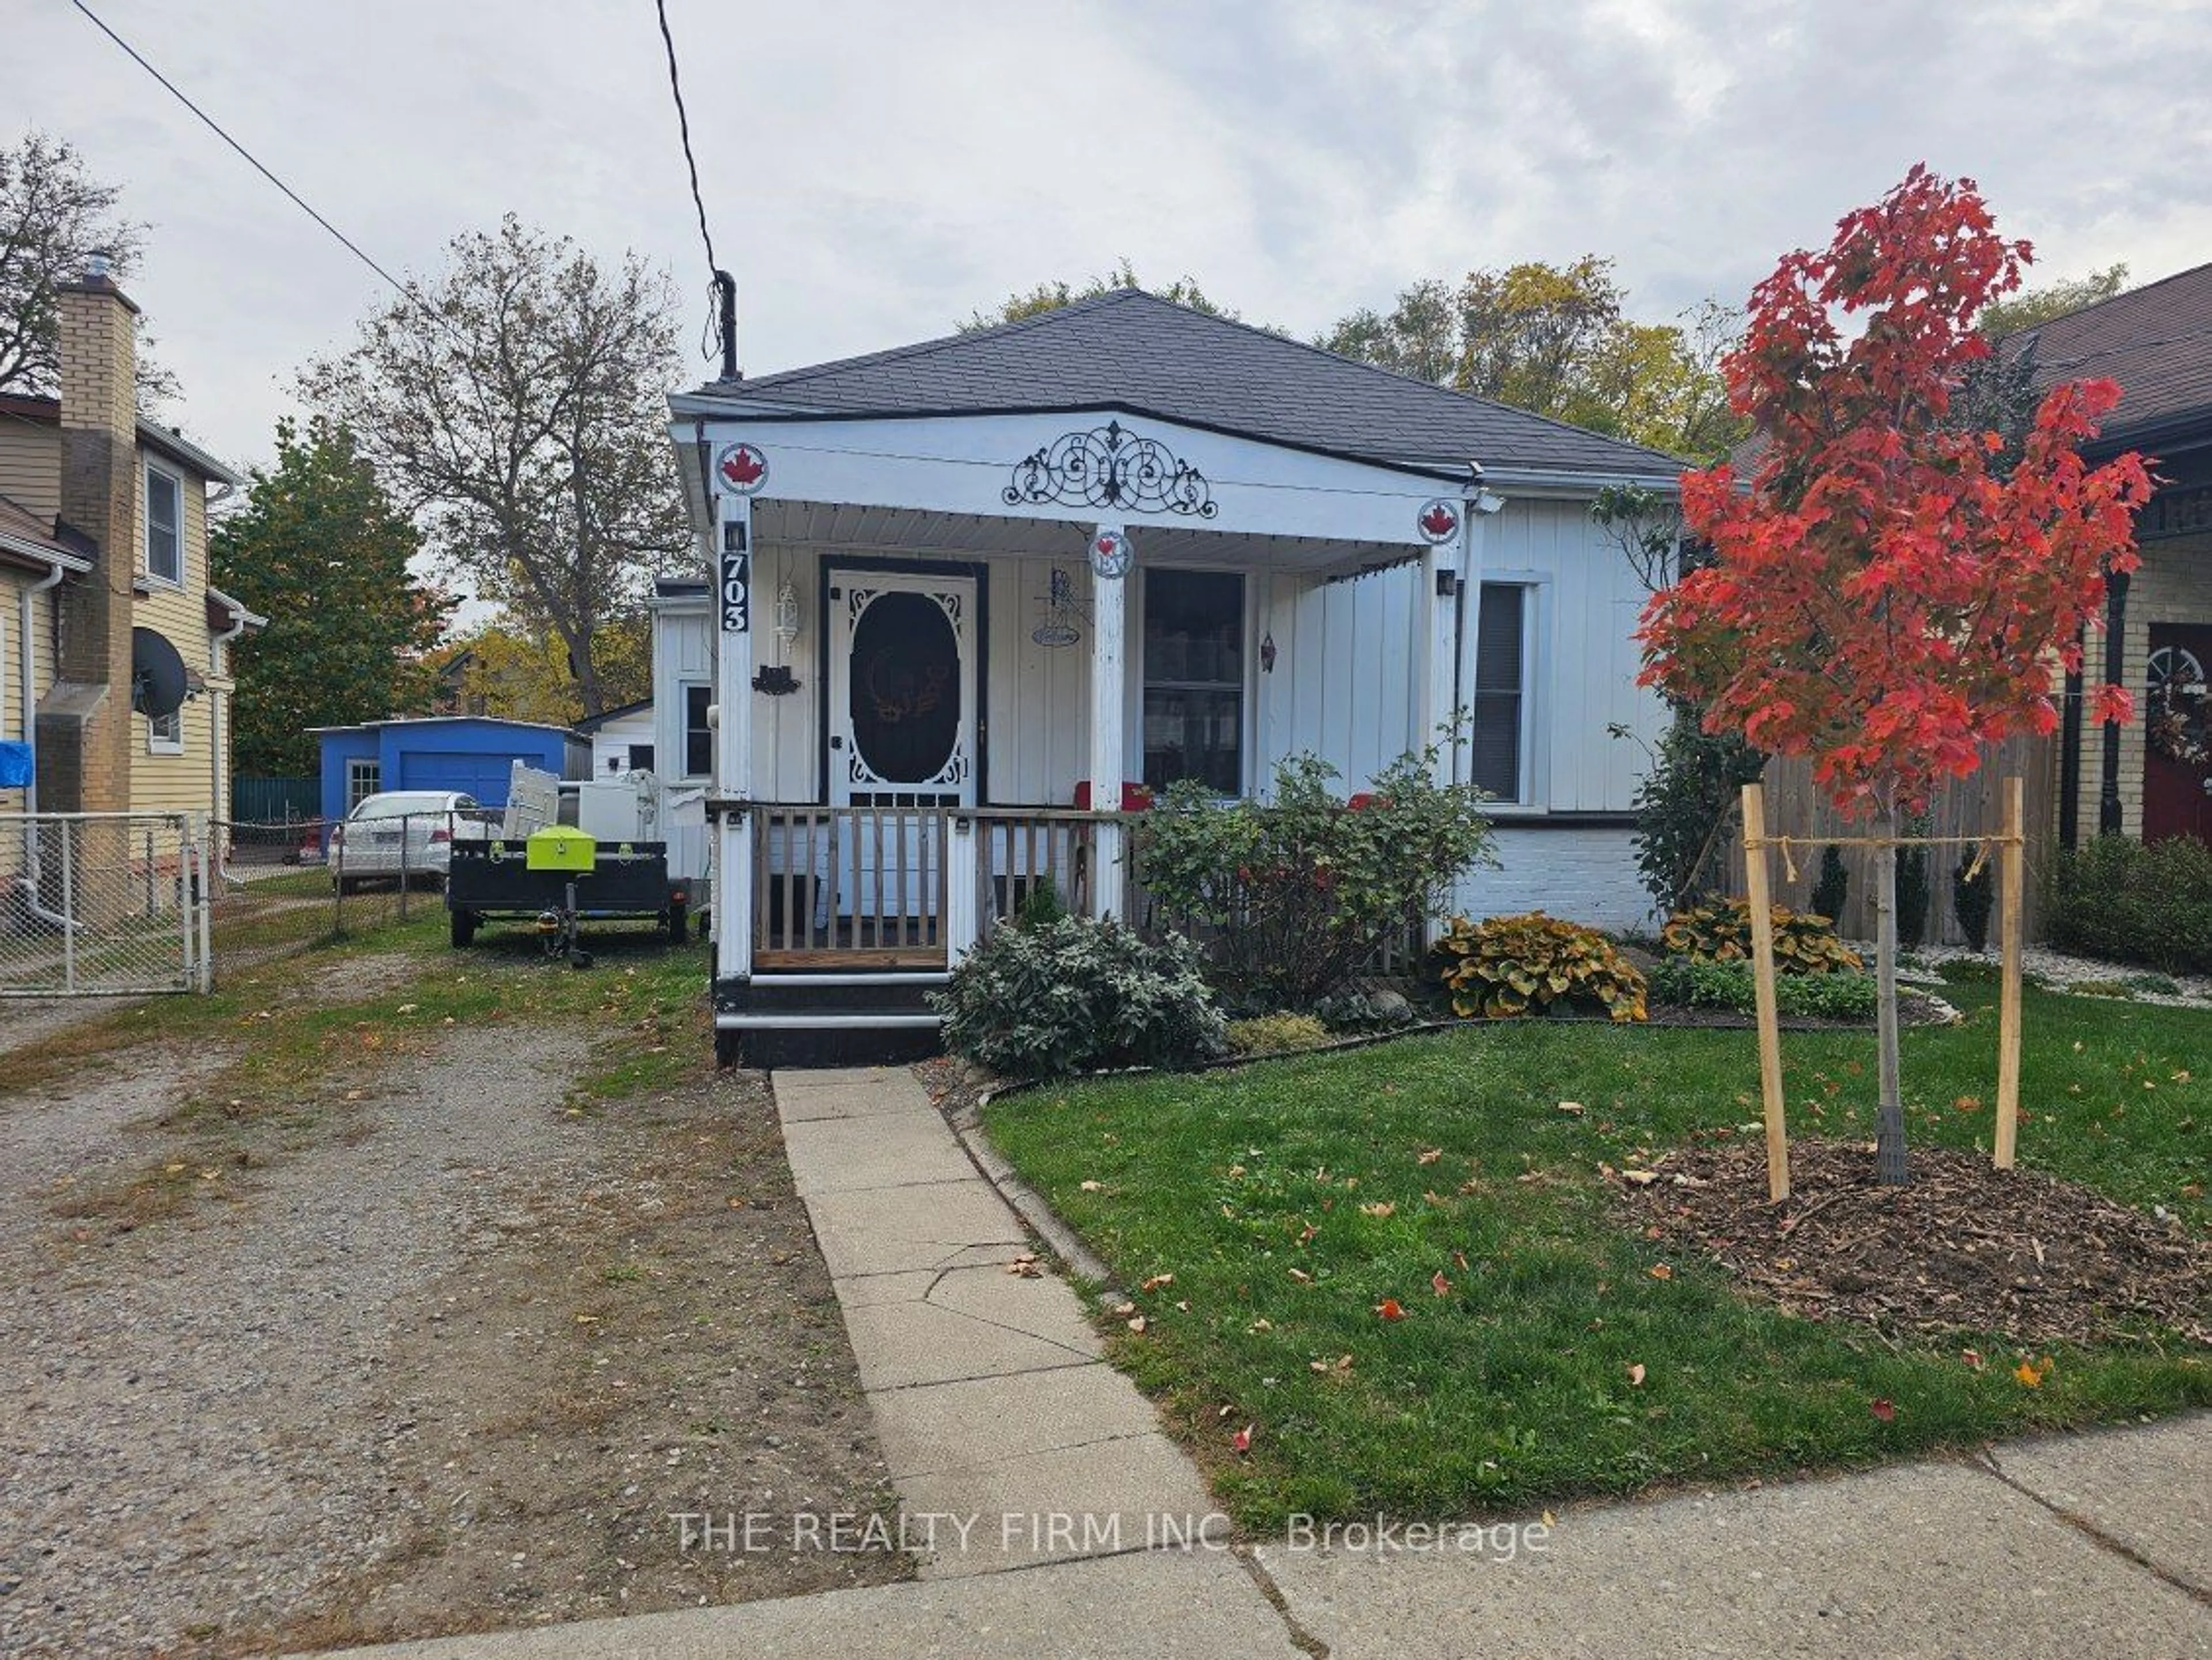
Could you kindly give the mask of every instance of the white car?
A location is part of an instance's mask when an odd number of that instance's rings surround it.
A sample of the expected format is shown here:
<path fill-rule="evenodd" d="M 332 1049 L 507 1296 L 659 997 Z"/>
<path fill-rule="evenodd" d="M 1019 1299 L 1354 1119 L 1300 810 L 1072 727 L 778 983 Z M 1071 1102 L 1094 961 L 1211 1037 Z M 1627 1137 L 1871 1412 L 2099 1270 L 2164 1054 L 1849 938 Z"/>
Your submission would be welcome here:
<path fill-rule="evenodd" d="M 492 832 L 484 811 L 471 795 L 450 791 L 397 791 L 368 795 L 330 833 L 325 859 L 335 886 L 342 894 L 364 881 L 401 880 L 443 887 L 450 870 L 452 842 L 457 839 L 488 839 Z"/>

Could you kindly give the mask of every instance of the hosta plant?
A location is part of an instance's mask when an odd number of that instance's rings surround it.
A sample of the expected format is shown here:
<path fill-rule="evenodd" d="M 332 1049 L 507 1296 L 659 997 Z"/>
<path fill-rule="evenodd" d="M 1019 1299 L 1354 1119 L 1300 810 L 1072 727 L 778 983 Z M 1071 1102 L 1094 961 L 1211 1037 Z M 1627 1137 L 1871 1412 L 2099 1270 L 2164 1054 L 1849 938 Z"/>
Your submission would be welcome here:
<path fill-rule="evenodd" d="M 1752 915 L 1748 901 L 1737 899 L 1698 906 L 1674 915 L 1662 931 L 1662 942 L 1669 955 L 1710 962 L 1747 962 L 1753 953 Z M 1771 909 L 1777 972 L 1785 974 L 1807 974 L 1862 969 L 1862 959 L 1843 944 L 1829 918 L 1777 905 Z"/>
<path fill-rule="evenodd" d="M 1455 917 L 1438 942 L 1436 960 L 1455 1012 L 1462 1017 L 1509 1018 L 1577 1004 L 1599 1006 L 1616 1022 L 1646 1018 L 1646 985 L 1644 977 L 1602 933 L 1538 911 L 1473 922 Z"/>

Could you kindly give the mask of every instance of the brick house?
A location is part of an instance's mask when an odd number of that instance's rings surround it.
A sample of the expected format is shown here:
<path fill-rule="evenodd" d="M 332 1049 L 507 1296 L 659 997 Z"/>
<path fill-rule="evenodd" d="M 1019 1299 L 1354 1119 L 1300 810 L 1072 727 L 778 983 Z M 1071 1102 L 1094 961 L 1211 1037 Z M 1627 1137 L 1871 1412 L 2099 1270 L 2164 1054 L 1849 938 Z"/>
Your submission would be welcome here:
<path fill-rule="evenodd" d="M 2205 689 L 2212 662 L 2212 263 L 2145 285 L 2010 337 L 2008 351 L 2032 350 L 2039 386 L 2069 379 L 2112 378 L 2125 391 L 2089 457 L 2097 460 L 2133 448 L 2151 462 L 2158 489 L 2136 523 L 2142 569 L 2113 582 L 2105 636 L 2089 641 L 2085 674 L 2133 691 L 2142 717 L 2122 727 L 2094 727 L 2083 720 L 2081 679 L 2069 681 L 2060 743 L 2057 836 L 2068 848 L 2099 833 L 2151 839 L 2184 833 L 2212 842 L 2212 704 Z"/>

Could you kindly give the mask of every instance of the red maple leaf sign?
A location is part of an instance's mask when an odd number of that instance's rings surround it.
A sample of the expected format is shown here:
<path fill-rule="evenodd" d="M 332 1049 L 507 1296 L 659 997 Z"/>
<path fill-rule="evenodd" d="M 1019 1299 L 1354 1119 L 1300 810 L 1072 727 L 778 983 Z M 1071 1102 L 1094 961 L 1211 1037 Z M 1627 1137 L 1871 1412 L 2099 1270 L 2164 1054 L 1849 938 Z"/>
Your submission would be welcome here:
<path fill-rule="evenodd" d="M 1443 502 L 1432 502 L 1419 520 L 1420 529 L 1429 537 L 1440 540 L 1448 536 L 1457 528 L 1458 516 Z"/>
<path fill-rule="evenodd" d="M 749 445 L 739 445 L 726 453 L 722 459 L 720 469 L 724 477 L 734 486 L 743 489 L 757 484 L 764 477 L 767 470 L 764 458 Z"/>

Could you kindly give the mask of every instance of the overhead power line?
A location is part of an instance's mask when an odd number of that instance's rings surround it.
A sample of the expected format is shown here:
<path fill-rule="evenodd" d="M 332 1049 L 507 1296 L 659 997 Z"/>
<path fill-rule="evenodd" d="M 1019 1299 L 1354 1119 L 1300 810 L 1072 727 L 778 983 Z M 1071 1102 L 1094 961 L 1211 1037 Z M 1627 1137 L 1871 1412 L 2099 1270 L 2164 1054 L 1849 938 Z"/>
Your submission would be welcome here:
<path fill-rule="evenodd" d="M 383 281 L 404 295 L 410 292 L 406 286 L 269 168 L 86 4 L 84 0 L 71 0 L 76 9 L 236 153 L 309 217 Z"/>
<path fill-rule="evenodd" d="M 736 379 L 735 279 L 721 267 L 715 255 L 689 127 L 688 114 L 681 90 L 678 55 L 668 20 L 665 0 L 655 0 L 659 30 L 665 52 L 672 95 L 678 118 L 680 139 L 702 240 L 710 272 L 710 289 L 714 303 L 702 345 L 702 355 L 711 359 L 714 354 L 710 341 L 719 333 L 724 380 Z"/>

